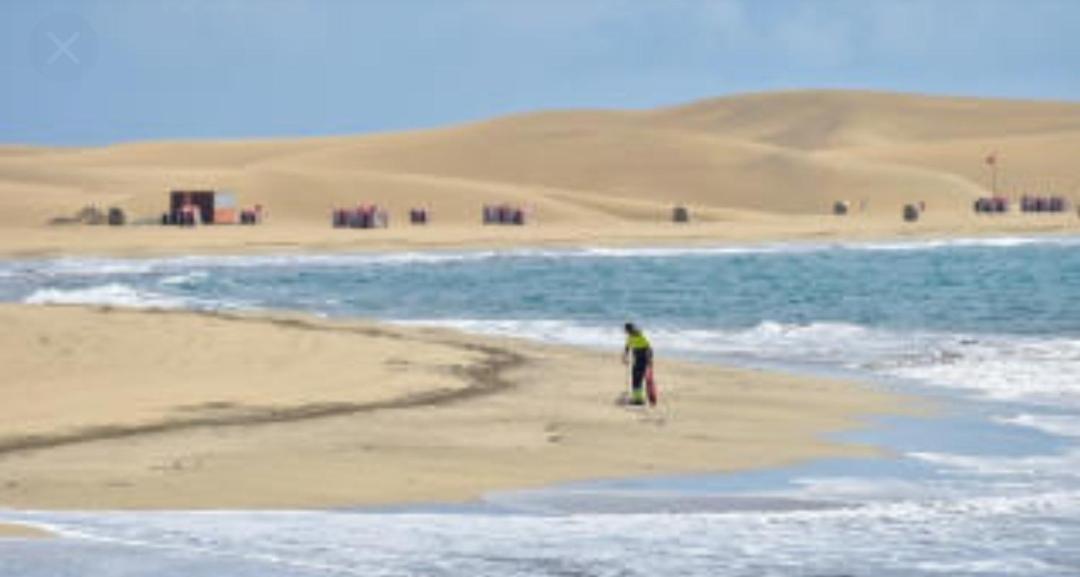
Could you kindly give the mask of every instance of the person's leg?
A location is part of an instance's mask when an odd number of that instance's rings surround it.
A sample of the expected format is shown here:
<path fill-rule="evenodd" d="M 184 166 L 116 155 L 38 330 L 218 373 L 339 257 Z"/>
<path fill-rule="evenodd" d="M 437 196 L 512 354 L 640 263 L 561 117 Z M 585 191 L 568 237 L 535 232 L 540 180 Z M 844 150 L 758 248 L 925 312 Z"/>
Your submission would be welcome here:
<path fill-rule="evenodd" d="M 648 365 L 647 358 L 641 354 L 635 354 L 632 372 L 632 387 L 631 402 L 636 403 L 644 403 L 644 393 L 643 389 L 646 370 Z"/>

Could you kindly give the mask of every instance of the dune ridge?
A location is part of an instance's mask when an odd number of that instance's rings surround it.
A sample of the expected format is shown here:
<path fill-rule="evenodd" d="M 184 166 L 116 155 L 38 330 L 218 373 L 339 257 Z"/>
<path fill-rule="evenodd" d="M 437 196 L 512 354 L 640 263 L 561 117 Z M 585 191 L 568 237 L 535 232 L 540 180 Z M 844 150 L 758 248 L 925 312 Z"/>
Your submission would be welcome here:
<path fill-rule="evenodd" d="M 1012 101 L 847 91 L 797 91 L 731 96 L 666 108 L 636 111 L 576 110 L 538 112 L 431 130 L 322 138 L 138 142 L 91 148 L 0 147 L 0 228 L 21 233 L 0 235 L 0 247 L 29 247 L 10 238 L 58 233 L 41 231 L 50 218 L 73 213 L 85 204 L 116 205 L 151 221 L 164 209 L 167 190 L 175 188 L 210 188 L 234 191 L 242 203 L 266 205 L 283 237 L 305 244 L 326 240 L 330 208 L 364 202 L 379 203 L 400 217 L 411 206 L 429 207 L 435 227 L 476 227 L 482 203 L 504 201 L 525 205 L 544 228 L 607 230 L 645 225 L 638 236 L 649 237 L 668 219 L 672 204 L 688 204 L 699 222 L 747 227 L 767 226 L 773 235 L 788 222 L 795 230 L 823 228 L 845 234 L 828 216 L 833 201 L 844 199 L 856 203 L 867 226 L 892 230 L 903 203 L 926 202 L 940 229 L 1042 226 L 1001 219 L 988 223 L 969 214 L 972 200 L 989 192 L 990 175 L 985 156 L 997 153 L 1001 193 L 1055 193 L 1080 201 L 1080 164 L 1072 159 L 1080 144 L 1080 103 Z"/>

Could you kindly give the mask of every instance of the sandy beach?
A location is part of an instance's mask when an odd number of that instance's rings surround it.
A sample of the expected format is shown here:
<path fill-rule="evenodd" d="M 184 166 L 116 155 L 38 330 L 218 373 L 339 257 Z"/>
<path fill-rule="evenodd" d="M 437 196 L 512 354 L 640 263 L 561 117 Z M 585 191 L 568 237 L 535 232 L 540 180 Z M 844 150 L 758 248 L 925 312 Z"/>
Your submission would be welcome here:
<path fill-rule="evenodd" d="M 6 327 L 0 352 L 7 374 L 0 387 L 4 401 L 0 447 L 0 504 L 18 508 L 278 508 L 459 501 L 478 497 L 487 491 L 606 477 L 728 471 L 777 465 L 826 456 L 871 456 L 875 449 L 826 441 L 824 434 L 858 426 L 875 413 L 911 410 L 911 404 L 855 384 L 662 360 L 666 401 L 658 411 L 641 413 L 615 405 L 624 375 L 616 350 L 606 354 L 499 339 L 482 339 L 443 330 L 329 322 L 305 317 L 230 315 L 60 307 L 3 306 L 0 315 Z"/>

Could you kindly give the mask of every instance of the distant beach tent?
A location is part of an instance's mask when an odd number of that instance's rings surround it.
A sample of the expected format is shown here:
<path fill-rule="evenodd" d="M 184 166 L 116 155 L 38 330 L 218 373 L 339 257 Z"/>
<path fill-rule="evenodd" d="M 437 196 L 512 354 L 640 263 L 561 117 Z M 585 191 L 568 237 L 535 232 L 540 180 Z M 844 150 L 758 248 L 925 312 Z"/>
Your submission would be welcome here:
<path fill-rule="evenodd" d="M 1034 196 L 1024 195 L 1021 199 L 1020 205 L 1022 213 L 1060 213 L 1068 211 L 1068 201 L 1064 197 L 1056 196 Z"/>
<path fill-rule="evenodd" d="M 835 202 L 833 206 L 833 214 L 840 216 L 847 215 L 850 210 L 850 202 L 841 200 Z"/>
<path fill-rule="evenodd" d="M 485 205 L 482 212 L 483 224 L 488 225 L 522 225 L 526 224 L 526 213 L 522 208 L 507 204 L 502 204 L 498 205 Z"/>
<path fill-rule="evenodd" d="M 360 205 L 353 209 L 335 209 L 332 214 L 332 225 L 336 228 L 346 228 L 365 229 L 388 228 L 389 224 L 389 213 L 376 205 Z"/>
<path fill-rule="evenodd" d="M 909 222 L 915 222 L 919 220 L 921 212 L 920 207 L 914 204 L 906 204 L 903 209 L 903 213 L 902 213 L 904 221 Z"/>
<path fill-rule="evenodd" d="M 672 221 L 675 223 L 688 223 L 690 220 L 690 213 L 688 208 L 684 206 L 680 205 L 674 207 L 672 211 Z"/>
<path fill-rule="evenodd" d="M 262 224 L 266 214 L 261 204 L 257 204 L 253 208 L 240 210 L 239 215 L 239 224 L 244 225 L 255 225 Z"/>
<path fill-rule="evenodd" d="M 123 209 L 116 207 L 109 207 L 107 215 L 107 221 L 109 226 L 124 226 L 127 221 L 127 216 Z"/>
<path fill-rule="evenodd" d="M 974 204 L 974 211 L 978 214 L 996 214 L 1007 213 L 1009 209 L 1009 200 L 1004 197 L 996 196 L 994 197 L 982 197 L 976 200 Z"/>
<path fill-rule="evenodd" d="M 429 221 L 429 215 L 427 209 L 419 208 L 414 208 L 410 210 L 410 223 L 414 225 L 426 225 Z"/>

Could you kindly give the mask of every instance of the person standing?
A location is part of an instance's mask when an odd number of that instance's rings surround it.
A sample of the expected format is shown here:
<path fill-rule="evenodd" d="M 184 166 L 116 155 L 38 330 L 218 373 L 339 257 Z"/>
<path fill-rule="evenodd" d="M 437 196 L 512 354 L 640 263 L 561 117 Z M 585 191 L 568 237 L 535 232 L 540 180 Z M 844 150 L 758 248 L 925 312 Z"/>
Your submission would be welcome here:
<path fill-rule="evenodd" d="M 624 326 L 627 337 L 623 355 L 623 364 L 630 363 L 632 356 L 632 371 L 630 405 L 644 405 L 646 401 L 644 387 L 647 372 L 652 363 L 652 349 L 650 343 L 641 330 L 632 323 L 627 322 Z"/>

